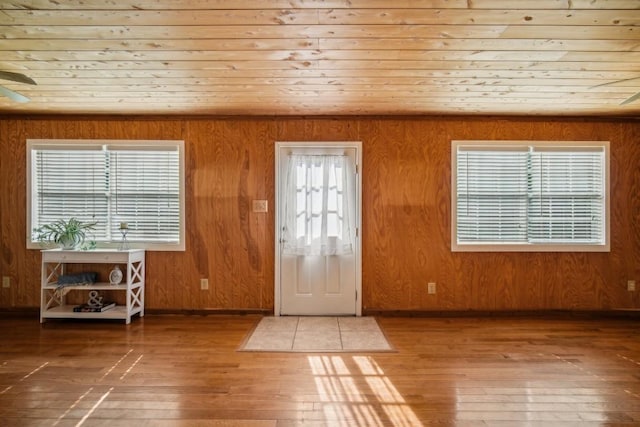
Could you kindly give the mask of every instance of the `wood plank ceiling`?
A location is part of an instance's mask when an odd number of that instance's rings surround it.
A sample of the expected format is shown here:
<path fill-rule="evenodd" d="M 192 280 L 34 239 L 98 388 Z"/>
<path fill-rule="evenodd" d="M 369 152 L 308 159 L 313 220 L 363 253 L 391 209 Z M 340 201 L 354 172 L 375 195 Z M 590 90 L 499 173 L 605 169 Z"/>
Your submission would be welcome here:
<path fill-rule="evenodd" d="M 31 98 L 26 104 L 0 96 L 0 112 L 24 114 L 39 113 L 309 115 L 484 114 L 615 116 L 639 117 L 640 100 L 620 105 L 640 90 L 640 0 L 67 0 L 5 0 L 0 3 L 0 70 L 26 74 L 37 82 L 37 86 L 1 80 L 2 86 Z"/>

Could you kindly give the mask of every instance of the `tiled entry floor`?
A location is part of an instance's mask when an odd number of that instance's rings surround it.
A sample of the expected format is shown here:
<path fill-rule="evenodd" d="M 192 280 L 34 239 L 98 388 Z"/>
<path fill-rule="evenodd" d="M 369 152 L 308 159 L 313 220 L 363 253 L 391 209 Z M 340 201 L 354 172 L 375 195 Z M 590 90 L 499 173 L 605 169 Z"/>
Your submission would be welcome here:
<path fill-rule="evenodd" d="M 242 347 L 241 351 L 272 351 L 295 352 L 344 352 L 367 351 L 393 351 L 379 327 L 374 317 L 327 317 L 283 316 L 281 317 L 263 317 L 255 329 Z"/>

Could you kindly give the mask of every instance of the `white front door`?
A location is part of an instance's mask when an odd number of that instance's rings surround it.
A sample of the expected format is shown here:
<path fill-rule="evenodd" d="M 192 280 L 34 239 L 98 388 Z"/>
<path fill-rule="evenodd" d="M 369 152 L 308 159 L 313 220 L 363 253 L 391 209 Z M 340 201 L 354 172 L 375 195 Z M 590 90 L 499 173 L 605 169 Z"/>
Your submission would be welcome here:
<path fill-rule="evenodd" d="M 277 186 L 276 200 L 277 204 L 276 233 L 277 242 L 276 271 L 276 315 L 361 315 L 360 295 L 359 179 L 357 167 L 361 148 L 359 143 L 298 144 L 294 143 L 278 143 L 276 148 Z M 316 206 L 323 205 L 323 211 Z"/>

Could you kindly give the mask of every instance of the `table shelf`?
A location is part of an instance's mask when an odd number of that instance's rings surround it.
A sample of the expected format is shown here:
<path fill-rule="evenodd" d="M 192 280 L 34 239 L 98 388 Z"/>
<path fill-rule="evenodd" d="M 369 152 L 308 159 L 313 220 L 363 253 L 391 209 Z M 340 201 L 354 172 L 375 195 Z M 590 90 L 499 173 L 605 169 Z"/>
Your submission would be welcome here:
<path fill-rule="evenodd" d="M 76 305 L 61 305 L 59 306 L 53 307 L 47 310 L 46 315 L 47 318 L 70 318 L 115 319 L 126 319 L 127 310 L 124 305 L 117 305 L 110 309 L 100 312 L 74 312 L 73 310 Z"/>

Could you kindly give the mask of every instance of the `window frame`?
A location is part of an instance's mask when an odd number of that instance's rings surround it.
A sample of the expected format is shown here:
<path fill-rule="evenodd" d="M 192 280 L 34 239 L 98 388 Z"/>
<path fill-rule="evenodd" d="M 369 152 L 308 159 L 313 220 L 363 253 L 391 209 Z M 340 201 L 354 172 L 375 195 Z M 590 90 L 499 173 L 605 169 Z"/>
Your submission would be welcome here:
<path fill-rule="evenodd" d="M 451 252 L 610 252 L 610 156 L 609 141 L 560 141 L 508 140 L 451 140 Z M 604 156 L 603 183 L 604 209 L 603 216 L 603 224 L 604 242 L 595 244 L 579 243 L 504 243 L 498 242 L 476 243 L 459 243 L 457 235 L 458 218 L 457 213 L 457 178 L 458 172 L 457 155 L 459 146 L 496 147 L 543 147 L 547 149 L 559 147 L 563 148 L 572 147 L 595 147 L 602 148 Z"/>
<path fill-rule="evenodd" d="M 185 171 L 184 140 L 123 140 L 101 139 L 27 139 L 26 144 L 26 245 L 27 249 L 42 249 L 42 243 L 32 240 L 33 234 L 33 221 L 34 215 L 32 211 L 35 205 L 34 200 L 36 196 L 33 186 L 35 182 L 34 172 L 35 157 L 33 153 L 39 148 L 44 149 L 48 146 L 58 149 L 67 147 L 71 150 L 89 147 L 102 147 L 106 146 L 117 147 L 135 150 L 147 151 L 154 147 L 172 147 L 178 152 L 179 184 L 179 234 L 177 242 L 142 242 L 138 241 L 134 242 L 129 241 L 127 246 L 133 249 L 141 249 L 159 251 L 184 251 L 186 247 L 185 218 Z M 97 249 L 114 249 L 120 246 L 120 240 L 97 241 Z"/>

